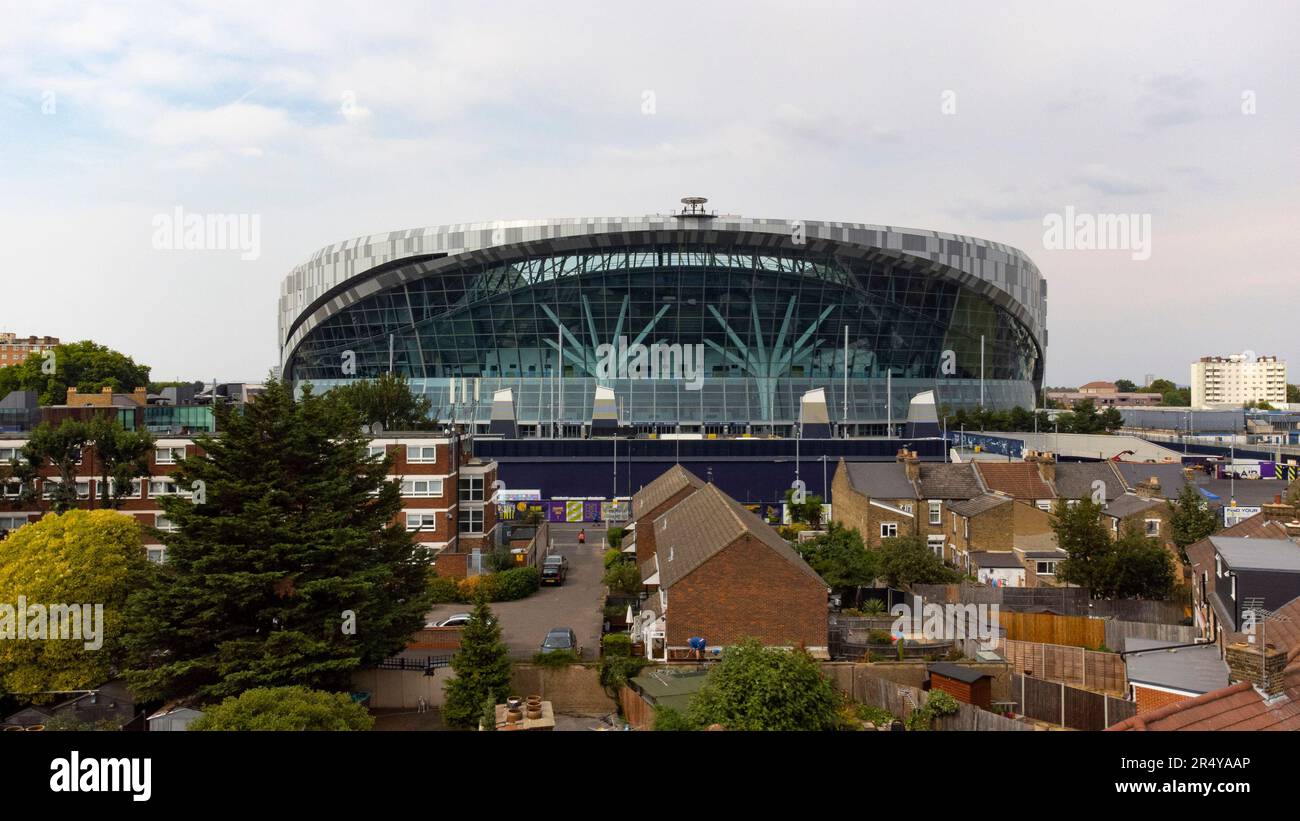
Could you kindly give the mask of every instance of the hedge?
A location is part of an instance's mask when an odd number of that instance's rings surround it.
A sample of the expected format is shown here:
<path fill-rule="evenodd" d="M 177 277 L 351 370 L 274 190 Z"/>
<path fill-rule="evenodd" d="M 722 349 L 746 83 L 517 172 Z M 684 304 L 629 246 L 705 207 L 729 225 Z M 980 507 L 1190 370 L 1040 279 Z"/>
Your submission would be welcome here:
<path fill-rule="evenodd" d="M 435 604 L 458 602 L 471 603 L 480 590 L 486 594 L 488 601 L 494 602 L 520 600 L 534 594 L 540 588 L 540 573 L 536 567 L 518 567 L 509 570 L 462 579 L 436 577 L 431 580 L 430 587 Z"/>

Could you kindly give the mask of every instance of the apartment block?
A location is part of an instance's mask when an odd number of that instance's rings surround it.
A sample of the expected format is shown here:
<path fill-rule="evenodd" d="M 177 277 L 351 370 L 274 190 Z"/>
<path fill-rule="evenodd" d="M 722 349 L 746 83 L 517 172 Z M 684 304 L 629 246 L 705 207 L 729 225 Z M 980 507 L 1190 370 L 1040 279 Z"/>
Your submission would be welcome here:
<path fill-rule="evenodd" d="M 1267 402 L 1271 404 L 1284 404 L 1287 400 L 1287 376 L 1286 363 L 1273 356 L 1261 356 L 1247 352 L 1224 357 L 1216 356 L 1203 357 L 1190 366 L 1191 406 L 1200 408 L 1220 405 L 1239 406 L 1252 402 Z"/>

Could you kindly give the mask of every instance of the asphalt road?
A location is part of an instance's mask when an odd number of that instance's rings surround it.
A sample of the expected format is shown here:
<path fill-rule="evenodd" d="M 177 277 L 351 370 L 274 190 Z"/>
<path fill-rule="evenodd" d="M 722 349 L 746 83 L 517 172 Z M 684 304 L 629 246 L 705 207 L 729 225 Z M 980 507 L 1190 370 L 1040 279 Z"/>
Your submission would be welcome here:
<path fill-rule="evenodd" d="M 529 659 L 537 652 L 546 633 L 556 626 L 573 628 L 585 659 L 597 659 L 603 619 L 603 546 L 604 528 L 592 525 L 552 524 L 550 530 L 554 552 L 568 557 L 569 567 L 566 583 L 558 587 L 544 585 L 538 592 L 524 600 L 492 603 L 491 607 L 501 624 L 503 637 L 513 659 Z M 438 621 L 456 613 L 468 611 L 467 605 L 454 603 L 436 606 L 428 615 L 429 621 Z M 578 545 L 578 533 L 584 527 L 586 531 L 586 545 Z"/>

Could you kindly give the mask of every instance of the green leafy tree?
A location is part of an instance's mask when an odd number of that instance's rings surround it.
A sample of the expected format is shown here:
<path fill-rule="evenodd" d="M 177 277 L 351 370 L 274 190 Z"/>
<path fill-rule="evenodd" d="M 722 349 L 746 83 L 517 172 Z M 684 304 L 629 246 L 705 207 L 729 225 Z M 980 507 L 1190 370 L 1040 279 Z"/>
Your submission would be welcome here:
<path fill-rule="evenodd" d="M 384 430 L 425 430 L 434 427 L 435 423 L 430 417 L 432 410 L 431 402 L 427 397 L 413 393 L 406 376 L 385 374 L 376 379 L 355 381 L 330 390 L 326 395 L 329 400 L 345 404 L 355 410 L 364 425 L 380 424 Z"/>
<path fill-rule="evenodd" d="M 45 479 L 45 493 L 54 511 L 60 513 L 75 507 L 78 501 L 76 484 L 77 468 L 90 437 L 89 423 L 73 418 L 64 418 L 58 426 L 44 421 L 32 431 L 22 451 L 22 457 L 33 473 L 46 463 L 51 464 L 58 472 L 57 485 L 51 488 L 52 483 Z"/>
<path fill-rule="evenodd" d="M 154 446 L 154 438 L 146 431 L 126 431 L 117 419 L 104 416 L 96 416 L 87 423 L 87 440 L 94 450 L 99 480 L 98 486 L 100 503 L 104 507 L 119 508 L 123 497 L 129 494 L 133 480 L 149 475 L 149 454 Z"/>
<path fill-rule="evenodd" d="M 462 631 L 459 649 L 452 659 L 451 666 L 455 676 L 447 681 L 444 686 L 446 697 L 442 713 L 447 726 L 470 729 L 477 726 L 483 713 L 485 702 L 491 698 L 493 705 L 503 703 L 510 693 L 512 668 L 507 649 L 501 638 L 501 631 L 484 597 L 480 596 L 476 601 L 470 618 Z"/>
<path fill-rule="evenodd" d="M 910 535 L 883 539 L 879 551 L 879 574 L 885 578 L 889 586 L 897 588 L 909 587 L 916 584 L 945 584 L 960 581 L 962 577 L 960 573 L 946 566 L 921 537 Z"/>
<path fill-rule="evenodd" d="M 1209 509 L 1194 486 L 1187 484 L 1182 489 L 1177 500 L 1168 503 L 1172 535 L 1172 539 L 1178 547 L 1181 557 L 1186 561 L 1186 548 L 1191 545 L 1213 534 L 1218 526 L 1218 517 Z"/>
<path fill-rule="evenodd" d="M 1114 407 L 1108 407 L 1098 415 L 1098 422 L 1103 430 L 1107 433 L 1112 433 L 1120 428 L 1124 426 L 1124 420 L 1122 415 L 1119 410 Z"/>
<path fill-rule="evenodd" d="M 747 639 L 724 650 L 721 661 L 710 671 L 704 686 L 690 699 L 688 712 L 690 724 L 703 727 L 718 724 L 728 730 L 746 731 L 763 730 L 801 730 L 814 731 L 838 729 L 841 725 L 841 698 L 821 671 L 818 662 L 804 651 L 764 647 L 757 640 Z"/>
<path fill-rule="evenodd" d="M 814 529 L 820 526 L 822 514 L 823 498 L 817 495 L 806 495 L 803 502 L 795 502 L 794 497 L 795 489 L 787 489 L 786 494 L 786 502 L 790 510 L 792 523 L 803 523 Z"/>
<path fill-rule="evenodd" d="M 835 589 L 852 593 L 855 606 L 860 602 L 860 587 L 873 585 L 879 573 L 879 558 L 877 553 L 866 548 L 859 532 L 855 529 L 846 528 L 836 522 L 831 522 L 826 533 L 795 545 L 796 549 L 829 586 Z"/>
<path fill-rule="evenodd" d="M 1134 526 L 1129 526 L 1115 543 L 1114 548 L 1107 564 L 1102 592 L 1105 596 L 1114 598 L 1167 599 L 1172 595 L 1175 583 L 1175 572 L 1172 556 L 1154 539 L 1147 537 Z"/>
<path fill-rule="evenodd" d="M 191 695 L 207 700 L 236 695 L 248 689 L 298 684 L 332 692 L 348 688 L 352 670 L 393 655 L 422 626 L 432 596 L 427 582 L 430 557 L 395 520 L 401 508 L 400 487 L 386 479 L 388 460 L 371 459 L 355 414 L 306 390 L 297 402 L 286 385 L 271 379 L 260 397 L 241 411 L 221 405 L 214 408 L 222 435 L 195 439 L 205 455 L 181 459 L 174 474 L 178 493 L 159 500 L 177 532 L 159 534 L 167 549 L 167 561 L 131 599 L 131 663 L 126 677 L 137 694 L 149 700 Z"/>
<path fill-rule="evenodd" d="M 103 605 L 101 647 L 88 650 L 85 639 L 21 640 L 5 630 L 17 630 L 16 623 L 0 624 L 0 687 L 10 692 L 25 693 L 93 688 L 110 679 L 121 660 L 124 609 L 129 593 L 149 571 L 140 528 L 133 519 L 110 511 L 73 510 L 62 514 L 50 514 L 15 531 L 0 542 L 0 602 L 15 607 L 21 595 L 29 605 Z M 87 624 L 84 614 L 79 624 Z"/>
<path fill-rule="evenodd" d="M 1125 393 L 1137 392 L 1137 385 L 1129 379 L 1117 379 L 1114 383 L 1118 392 Z"/>
<path fill-rule="evenodd" d="M 1287 393 L 1287 402 L 1290 404 L 1300 404 L 1300 385 L 1292 384 L 1288 383 L 1286 387 Z"/>
<path fill-rule="evenodd" d="M 1102 507 L 1086 497 L 1071 504 L 1064 499 L 1058 499 L 1053 512 L 1051 526 L 1059 545 L 1067 554 L 1067 558 L 1059 564 L 1057 576 L 1062 581 L 1087 587 L 1097 596 L 1108 586 L 1107 575 L 1114 545 L 1110 535 L 1101 520 Z"/>
<path fill-rule="evenodd" d="M 610 588 L 611 593 L 623 595 L 635 595 L 642 589 L 642 583 L 640 571 L 635 562 L 618 562 L 608 568 L 603 578 L 603 583 Z"/>
<path fill-rule="evenodd" d="M 90 341 L 56 345 L 53 349 L 53 369 L 49 368 L 46 363 L 51 361 L 41 354 L 34 354 L 21 363 L 0 369 L 0 398 L 14 390 L 36 391 L 41 405 L 65 404 L 69 387 L 75 387 L 79 393 L 97 393 L 106 387 L 116 392 L 129 392 L 139 387 L 147 387 L 150 367 L 136 364 L 132 358 Z"/>
<path fill-rule="evenodd" d="M 359 731 L 371 729 L 374 720 L 362 705 L 355 703 L 347 693 L 331 693 L 298 686 L 252 688 L 237 696 L 228 697 L 218 704 L 203 708 L 203 715 L 189 726 L 192 731 Z"/>

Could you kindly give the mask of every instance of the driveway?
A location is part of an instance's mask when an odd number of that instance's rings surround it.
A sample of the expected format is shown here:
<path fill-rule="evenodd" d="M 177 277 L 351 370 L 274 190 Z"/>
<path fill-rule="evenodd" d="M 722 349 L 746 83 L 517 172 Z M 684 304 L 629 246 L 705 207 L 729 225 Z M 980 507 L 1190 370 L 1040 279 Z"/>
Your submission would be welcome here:
<path fill-rule="evenodd" d="M 491 603 L 491 607 L 501 625 L 503 638 L 513 659 L 532 659 L 546 634 L 552 627 L 571 627 L 587 660 L 598 658 L 603 614 L 603 549 L 604 527 L 592 525 L 551 524 L 550 531 L 554 552 L 568 557 L 569 568 L 566 580 L 560 587 L 543 586 L 538 592 L 523 600 Z M 438 621 L 456 613 L 469 611 L 468 605 L 454 603 L 436 606 L 429 614 L 429 621 Z M 586 531 L 586 545 L 578 545 L 578 533 L 584 527 Z"/>

